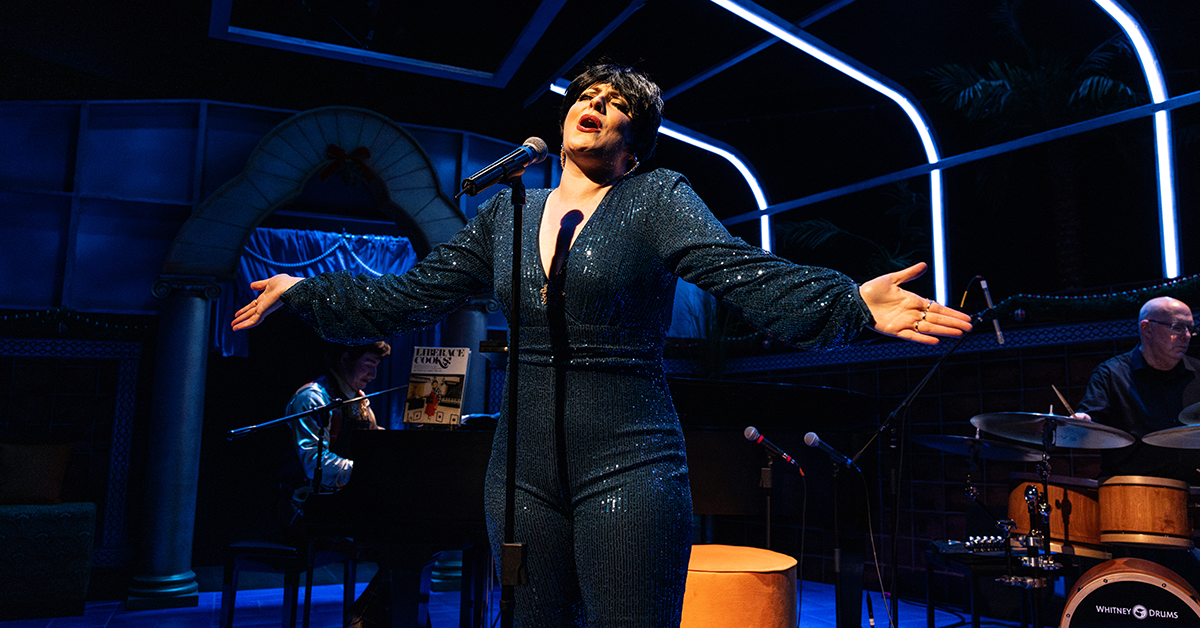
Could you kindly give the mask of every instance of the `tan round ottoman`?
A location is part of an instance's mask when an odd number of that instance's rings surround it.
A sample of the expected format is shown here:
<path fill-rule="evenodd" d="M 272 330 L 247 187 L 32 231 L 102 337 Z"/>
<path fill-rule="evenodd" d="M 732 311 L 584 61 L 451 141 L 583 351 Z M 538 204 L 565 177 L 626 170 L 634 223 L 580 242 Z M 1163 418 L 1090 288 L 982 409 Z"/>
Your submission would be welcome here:
<path fill-rule="evenodd" d="M 791 556 L 758 548 L 710 544 L 692 546 L 682 614 L 681 628 L 795 628 L 797 624 L 797 603 L 796 560 Z"/>

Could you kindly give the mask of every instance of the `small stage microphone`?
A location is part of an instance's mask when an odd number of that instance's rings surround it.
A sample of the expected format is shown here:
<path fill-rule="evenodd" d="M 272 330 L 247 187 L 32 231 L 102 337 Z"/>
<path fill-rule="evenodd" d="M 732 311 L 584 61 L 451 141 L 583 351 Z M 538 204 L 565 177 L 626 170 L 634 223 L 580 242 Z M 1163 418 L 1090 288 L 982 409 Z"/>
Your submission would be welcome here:
<path fill-rule="evenodd" d="M 839 452 L 823 441 L 813 432 L 808 432 L 804 438 L 805 444 L 811 447 L 818 447 L 828 455 L 834 462 L 855 470 L 861 472 L 861 471 L 853 461 Z"/>
<path fill-rule="evenodd" d="M 992 321 L 994 328 L 998 344 L 1001 345 L 1005 344 L 1004 338 L 995 312 L 993 311 Z M 993 304 L 986 280 L 980 277 L 980 284 L 984 294 L 986 303 L 989 310 L 993 310 Z"/>
<path fill-rule="evenodd" d="M 526 167 L 540 162 L 546 158 L 548 151 L 546 143 L 538 137 L 530 137 L 518 148 L 461 182 L 461 189 L 455 196 L 456 201 L 463 193 L 473 196 L 497 183 L 504 183 L 510 179 L 521 175 Z"/>
<path fill-rule="evenodd" d="M 748 440 L 760 444 L 770 452 L 780 457 L 787 462 L 793 465 L 799 472 L 802 477 L 804 473 L 798 462 L 760 434 L 756 428 L 752 426 L 747 426 L 744 431 L 744 437 Z"/>

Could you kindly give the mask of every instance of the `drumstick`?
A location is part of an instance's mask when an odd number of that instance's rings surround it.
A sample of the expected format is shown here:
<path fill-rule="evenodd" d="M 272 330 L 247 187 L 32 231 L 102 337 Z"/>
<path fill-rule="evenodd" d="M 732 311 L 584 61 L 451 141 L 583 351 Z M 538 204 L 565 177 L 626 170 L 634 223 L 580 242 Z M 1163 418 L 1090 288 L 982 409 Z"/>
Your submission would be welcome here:
<path fill-rule="evenodd" d="M 1064 404 L 1065 409 L 1067 410 L 1068 416 L 1074 416 L 1075 412 L 1069 403 L 1056 387 L 1052 384 L 1052 388 L 1058 397 L 1060 401 Z"/>

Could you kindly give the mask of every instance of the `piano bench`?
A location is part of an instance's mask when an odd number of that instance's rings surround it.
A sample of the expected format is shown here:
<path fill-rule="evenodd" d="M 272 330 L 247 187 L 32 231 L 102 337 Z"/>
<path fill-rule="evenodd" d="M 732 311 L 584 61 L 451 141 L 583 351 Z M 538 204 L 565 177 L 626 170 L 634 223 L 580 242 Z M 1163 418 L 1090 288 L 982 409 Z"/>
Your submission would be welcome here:
<path fill-rule="evenodd" d="M 682 615 L 681 628 L 711 628 L 735 626 L 747 628 L 796 628 L 798 619 L 796 570 L 798 562 L 791 556 L 759 548 L 710 544 L 693 546 L 689 564 Z"/>
<path fill-rule="evenodd" d="M 275 573 L 283 574 L 282 628 L 295 628 L 301 576 L 309 569 L 308 548 L 303 546 L 299 547 L 267 541 L 241 541 L 230 544 L 225 551 L 225 555 L 219 624 L 220 628 L 232 628 L 239 574 L 243 571 Z M 317 567 L 344 561 L 343 598 L 343 612 L 344 624 L 355 597 L 357 558 L 356 554 L 330 549 L 314 549 L 315 554 L 312 566 Z M 306 597 L 305 601 L 304 626 L 307 628 L 310 600 Z"/>

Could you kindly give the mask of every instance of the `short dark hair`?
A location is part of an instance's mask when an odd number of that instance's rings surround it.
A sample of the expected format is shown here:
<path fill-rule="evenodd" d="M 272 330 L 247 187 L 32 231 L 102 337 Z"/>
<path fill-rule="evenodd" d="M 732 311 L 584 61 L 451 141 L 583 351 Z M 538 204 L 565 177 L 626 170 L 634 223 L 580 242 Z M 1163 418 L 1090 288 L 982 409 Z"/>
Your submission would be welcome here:
<path fill-rule="evenodd" d="M 390 345 L 384 341 L 378 341 L 361 345 L 349 346 L 333 343 L 328 343 L 326 354 L 330 368 L 337 366 L 340 362 L 342 354 L 347 354 L 352 362 L 357 360 L 367 353 L 373 354 L 377 356 L 381 359 L 390 355 L 391 349 Z"/>
<path fill-rule="evenodd" d="M 658 129 L 661 124 L 663 105 L 660 88 L 645 73 L 631 67 L 608 63 L 590 65 L 570 83 L 566 91 L 560 111 L 559 127 L 561 132 L 570 108 L 589 87 L 596 84 L 609 84 L 628 102 L 630 109 L 633 153 L 638 160 L 645 160 L 654 153 Z"/>

